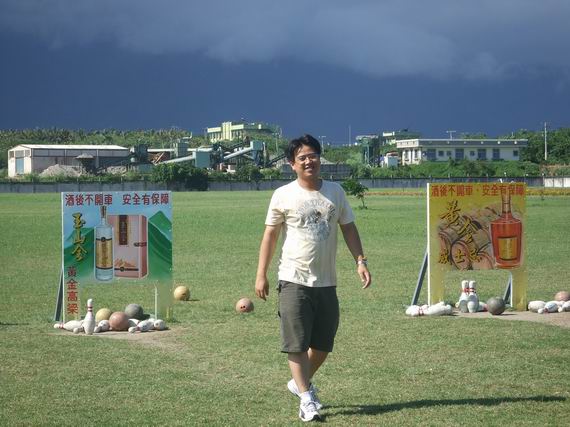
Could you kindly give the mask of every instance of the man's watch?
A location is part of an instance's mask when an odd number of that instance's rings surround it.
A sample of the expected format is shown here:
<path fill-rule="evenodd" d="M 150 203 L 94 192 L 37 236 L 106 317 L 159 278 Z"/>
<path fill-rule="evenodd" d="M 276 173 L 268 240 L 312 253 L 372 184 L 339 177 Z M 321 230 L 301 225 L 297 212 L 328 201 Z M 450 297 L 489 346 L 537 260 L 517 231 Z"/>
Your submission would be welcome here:
<path fill-rule="evenodd" d="M 367 257 L 363 256 L 358 256 L 356 263 L 358 265 L 363 265 L 367 266 Z"/>

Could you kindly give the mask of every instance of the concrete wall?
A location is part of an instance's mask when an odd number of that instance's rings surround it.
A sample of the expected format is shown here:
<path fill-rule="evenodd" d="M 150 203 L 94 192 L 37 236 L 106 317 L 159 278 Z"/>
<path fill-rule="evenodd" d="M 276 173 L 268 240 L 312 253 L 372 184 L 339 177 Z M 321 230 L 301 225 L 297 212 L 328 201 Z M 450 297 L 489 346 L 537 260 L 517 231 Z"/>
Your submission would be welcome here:
<path fill-rule="evenodd" d="M 179 191 L 176 187 L 169 188 L 164 184 L 153 183 L 148 181 L 138 181 L 134 182 L 109 183 L 97 182 L 49 183 L 32 183 L 26 182 L 18 183 L 14 182 L 0 183 L 0 193 L 35 193 L 58 192 L 74 192 L 87 191 L 91 192 L 114 191 L 147 191 L 166 190 Z M 464 182 L 497 182 L 498 178 L 467 178 L 411 179 L 362 179 L 358 181 L 370 189 L 384 188 L 403 189 L 424 189 L 427 183 Z M 290 182 L 290 180 L 273 180 L 257 182 L 209 182 L 209 191 L 264 191 L 273 190 Z M 525 182 L 530 187 L 539 187 L 570 188 L 570 177 L 548 178 L 537 177 L 531 178 L 519 177 L 521 178 L 507 178 L 508 181 Z"/>
<path fill-rule="evenodd" d="M 79 192 L 99 192 L 122 191 L 155 191 L 167 189 L 165 184 L 154 183 L 146 181 L 138 181 L 136 182 L 108 183 L 100 182 L 85 182 L 63 183 L 32 183 L 28 182 L 16 183 L 0 183 L 0 193 L 24 193 Z"/>
<path fill-rule="evenodd" d="M 546 187 L 557 188 L 569 188 L 570 186 L 570 177 L 555 177 L 551 178 L 544 178 L 544 186 Z"/>

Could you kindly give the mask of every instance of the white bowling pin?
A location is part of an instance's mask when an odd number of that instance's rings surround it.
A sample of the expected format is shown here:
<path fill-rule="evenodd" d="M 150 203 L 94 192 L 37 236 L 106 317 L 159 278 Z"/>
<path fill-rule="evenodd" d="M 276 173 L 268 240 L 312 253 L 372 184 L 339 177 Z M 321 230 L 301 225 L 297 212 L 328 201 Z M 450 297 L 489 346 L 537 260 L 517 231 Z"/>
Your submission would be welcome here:
<path fill-rule="evenodd" d="M 570 301 L 564 301 L 562 305 L 558 310 L 560 312 L 566 312 L 570 311 Z"/>
<path fill-rule="evenodd" d="M 543 309 L 547 302 L 539 300 L 533 300 L 535 301 L 530 301 L 528 304 L 528 309 L 529 311 L 537 313 L 539 309 Z"/>
<path fill-rule="evenodd" d="M 479 301 L 478 301 L 475 299 L 470 299 L 467 303 L 468 312 L 470 313 L 474 313 L 478 311 L 479 309 Z"/>
<path fill-rule="evenodd" d="M 167 328 L 165 321 L 161 319 L 157 319 L 154 323 L 154 329 L 158 331 L 166 330 Z"/>
<path fill-rule="evenodd" d="M 140 321 L 137 319 L 132 318 L 128 319 L 128 325 L 129 327 L 136 326 L 138 325 Z"/>
<path fill-rule="evenodd" d="M 554 301 L 550 301 L 545 304 L 544 308 L 538 310 L 538 313 L 541 314 L 546 314 L 551 313 L 558 312 L 558 304 Z"/>
<path fill-rule="evenodd" d="M 110 330 L 110 326 L 109 321 L 104 319 L 99 322 L 98 327 L 100 328 L 100 332 L 106 332 Z"/>
<path fill-rule="evenodd" d="M 84 327 L 82 326 L 78 327 L 77 327 L 73 329 L 73 333 L 76 334 L 78 334 L 84 332 Z"/>
<path fill-rule="evenodd" d="M 149 319 L 141 322 L 139 322 L 138 327 L 141 332 L 146 332 L 152 330 L 154 326 L 154 321 L 152 321 Z"/>
<path fill-rule="evenodd" d="M 436 304 L 431 306 L 425 311 L 425 315 L 430 316 L 436 316 L 447 315 L 451 314 L 452 310 L 451 306 L 446 304 L 442 302 Z"/>
<path fill-rule="evenodd" d="M 406 315 L 413 317 L 416 317 L 424 315 L 423 309 L 420 306 L 416 305 L 410 305 L 406 310 Z"/>
<path fill-rule="evenodd" d="M 153 330 L 154 328 L 154 324 L 156 320 L 154 317 L 150 317 L 148 320 L 149 323 L 150 321 L 151 327 L 150 325 L 150 330 Z"/>
<path fill-rule="evenodd" d="M 54 324 L 54 328 L 57 329 L 64 329 L 71 332 L 76 328 L 80 327 L 82 325 L 82 321 L 80 320 L 71 320 L 65 323 L 58 323 Z"/>
<path fill-rule="evenodd" d="M 150 330 L 153 325 L 149 320 L 144 320 L 140 322 L 135 326 L 132 326 L 128 328 L 128 332 L 133 333 L 138 332 L 136 331 L 142 332 L 146 332 Z"/>
<path fill-rule="evenodd" d="M 479 299 L 476 292 L 476 281 L 472 280 L 468 282 L 468 291 L 467 304 L 468 312 L 473 313 L 477 312 L 479 307 Z"/>
<path fill-rule="evenodd" d="M 94 334 L 94 330 L 96 325 L 95 318 L 93 312 L 93 301 L 92 299 L 88 299 L 87 304 L 87 313 L 84 319 L 83 324 L 85 334 L 90 335 Z"/>
<path fill-rule="evenodd" d="M 460 302 L 464 300 L 466 301 L 468 297 L 468 293 L 469 291 L 468 287 L 469 281 L 467 280 L 462 280 L 461 283 L 461 292 L 460 296 L 459 301 Z"/>

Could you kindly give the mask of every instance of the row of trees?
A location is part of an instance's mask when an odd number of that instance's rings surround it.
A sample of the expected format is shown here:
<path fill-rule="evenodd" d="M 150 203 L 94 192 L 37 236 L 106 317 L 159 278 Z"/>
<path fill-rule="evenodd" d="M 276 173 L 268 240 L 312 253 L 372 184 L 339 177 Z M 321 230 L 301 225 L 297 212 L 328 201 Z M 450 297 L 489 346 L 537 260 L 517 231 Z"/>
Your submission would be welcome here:
<path fill-rule="evenodd" d="M 570 128 L 561 128 L 549 131 L 547 141 L 547 160 L 544 159 L 544 134 L 540 131 L 522 130 L 501 138 L 523 138 L 529 141 L 528 148 L 521 150 L 521 162 L 493 162 L 471 161 L 425 162 L 419 165 L 390 168 L 377 168 L 362 164 L 361 159 L 360 147 L 355 146 L 345 147 L 324 147 L 323 157 L 334 163 L 348 163 L 352 169 L 352 176 L 360 178 L 440 177 L 452 177 L 487 176 L 492 177 L 513 176 L 570 175 Z M 88 131 L 50 128 L 46 129 L 0 130 L 0 168 L 6 176 L 7 158 L 7 151 L 15 145 L 40 143 L 49 144 L 112 144 L 130 147 L 143 142 L 151 147 L 167 147 L 177 140 L 185 138 L 191 147 L 199 147 L 209 142 L 201 135 L 192 136 L 191 132 L 177 128 L 154 130 L 123 130 L 109 129 Z M 229 175 L 218 172 L 210 172 L 208 176 L 209 180 L 224 180 L 235 179 L 249 181 L 256 181 L 266 178 L 280 179 L 280 172 L 274 169 L 259 169 L 252 165 L 245 165 L 240 167 L 235 175 Z M 282 137 L 259 134 L 251 138 L 264 140 L 268 151 L 272 154 L 281 153 L 287 142 Z M 393 150 L 394 146 L 384 146 L 381 151 Z M 467 136 L 481 138 L 486 136 L 481 134 Z"/>

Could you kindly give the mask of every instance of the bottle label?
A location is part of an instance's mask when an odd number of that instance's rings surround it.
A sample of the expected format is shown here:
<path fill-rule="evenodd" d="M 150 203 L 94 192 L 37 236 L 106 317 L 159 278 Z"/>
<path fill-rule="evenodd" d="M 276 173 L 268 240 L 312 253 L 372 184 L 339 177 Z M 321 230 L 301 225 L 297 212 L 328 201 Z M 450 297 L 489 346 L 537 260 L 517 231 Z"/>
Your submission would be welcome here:
<path fill-rule="evenodd" d="M 96 240 L 96 268 L 101 269 L 113 269 L 112 251 L 113 247 L 112 239 L 107 239 L 103 237 Z"/>
<path fill-rule="evenodd" d="M 118 222 L 118 231 L 119 245 L 124 246 L 128 246 L 129 244 L 129 223 L 128 216 L 126 215 L 119 215 Z"/>
<path fill-rule="evenodd" d="M 518 240 L 516 236 L 511 237 L 499 237 L 498 239 L 499 257 L 500 259 L 509 261 L 517 259 L 518 247 Z"/>

